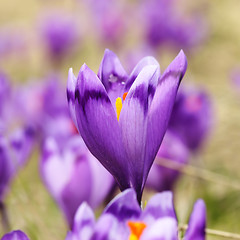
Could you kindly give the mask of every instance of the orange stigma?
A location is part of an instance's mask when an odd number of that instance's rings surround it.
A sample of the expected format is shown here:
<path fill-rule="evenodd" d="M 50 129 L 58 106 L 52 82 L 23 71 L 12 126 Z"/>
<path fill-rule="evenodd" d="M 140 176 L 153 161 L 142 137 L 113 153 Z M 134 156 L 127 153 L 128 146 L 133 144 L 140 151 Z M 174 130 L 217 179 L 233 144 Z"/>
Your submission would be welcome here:
<path fill-rule="evenodd" d="M 135 222 L 129 221 L 128 224 L 129 229 L 130 227 L 130 232 L 131 232 L 128 240 L 139 240 L 142 234 L 142 233 L 146 227 L 146 224 L 142 222 Z"/>
<path fill-rule="evenodd" d="M 124 101 L 128 93 L 129 92 L 125 92 L 123 95 L 123 101 Z"/>

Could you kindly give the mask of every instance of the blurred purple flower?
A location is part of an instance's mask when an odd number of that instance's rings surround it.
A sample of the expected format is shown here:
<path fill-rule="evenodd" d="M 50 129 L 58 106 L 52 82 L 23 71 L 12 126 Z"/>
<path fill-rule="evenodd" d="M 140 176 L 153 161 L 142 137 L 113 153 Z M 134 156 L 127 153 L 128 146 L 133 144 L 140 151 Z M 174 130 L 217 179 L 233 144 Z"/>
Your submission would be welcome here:
<path fill-rule="evenodd" d="M 31 128 L 20 128 L 22 129 L 17 129 L 8 136 L 0 136 L 0 202 L 3 202 L 4 195 L 9 186 L 9 184 L 12 179 L 16 174 L 18 169 L 24 165 L 32 152 L 34 135 Z"/>
<path fill-rule="evenodd" d="M 27 39 L 26 37 L 27 35 L 24 29 L 16 27 L 17 26 L 9 26 L 7 25 L 0 28 L 0 60 L 6 60 L 6 57 L 13 55 L 23 56 L 26 52 L 27 44 Z"/>
<path fill-rule="evenodd" d="M 119 45 L 123 39 L 126 33 L 127 24 L 126 22 L 126 18 L 127 14 L 126 13 L 127 9 L 125 9 L 123 4 L 119 1 L 115 0 L 93 0 L 91 1 L 86 1 L 87 5 L 90 7 L 90 11 L 92 15 L 94 22 L 96 26 L 96 30 L 101 38 L 101 40 L 107 44 L 107 45 L 111 44 L 117 46 L 115 45 Z"/>
<path fill-rule="evenodd" d="M 137 65 L 130 75 L 126 73 L 117 57 L 113 52 L 106 50 L 99 71 L 98 76 L 84 64 L 81 68 L 77 79 L 73 74 L 72 69 L 69 70 L 68 87 L 67 92 L 70 110 L 75 123 L 88 148 L 93 154 L 115 178 L 121 190 L 133 187 L 136 191 L 140 203 L 143 190 L 147 176 L 156 155 L 166 130 L 180 82 L 185 73 L 187 66 L 186 58 L 182 50 L 169 66 L 161 77 L 159 63 L 154 58 L 150 57 L 143 58 Z"/>
<path fill-rule="evenodd" d="M 158 192 L 165 190 L 169 190 L 173 189 L 174 184 L 179 176 L 179 171 L 169 169 L 158 164 L 161 163 L 161 159 L 172 161 L 182 164 L 186 164 L 189 159 L 189 151 L 188 149 L 178 136 L 171 132 L 167 131 L 164 137 L 163 141 L 157 154 L 157 156 L 149 173 L 149 175 L 146 183 L 146 187 L 156 190 Z"/>
<path fill-rule="evenodd" d="M 57 76 L 51 76 L 40 82 L 32 82 L 29 84 L 18 89 L 18 109 L 19 113 L 25 121 L 29 121 L 33 125 L 35 129 L 37 134 L 41 141 L 46 137 L 51 136 L 65 143 L 65 139 L 77 132 L 70 116 L 65 93 L 65 87 L 61 83 L 61 79 Z"/>
<path fill-rule="evenodd" d="M 41 32 L 47 48 L 50 56 L 55 62 L 59 62 L 67 56 L 72 52 L 77 43 L 79 44 L 80 34 L 78 29 L 77 22 L 73 17 L 63 12 L 59 11 L 60 12 L 52 12 L 41 17 Z"/>
<path fill-rule="evenodd" d="M 10 232 L 6 234 L 3 236 L 2 236 L 1 240 L 29 240 L 29 239 L 25 233 L 19 230 L 15 230 L 15 231 Z"/>
<path fill-rule="evenodd" d="M 195 87 L 191 87 L 189 88 L 184 88 L 180 89 L 175 102 L 171 118 L 169 124 L 169 129 L 179 135 L 182 140 L 190 150 L 195 151 L 199 149 L 203 144 L 206 139 L 213 124 L 213 112 L 212 103 L 209 95 L 203 89 L 199 89 Z"/>
<path fill-rule="evenodd" d="M 149 201 L 145 209 L 143 211 L 138 204 L 136 195 L 133 189 L 128 189 L 120 194 L 108 204 L 103 213 L 96 223 L 94 214 L 90 207 L 85 202 L 80 206 L 75 216 L 74 223 L 72 231 L 68 233 L 66 240 L 98 240 L 102 239 L 107 240 L 113 239 L 118 240 L 126 240 L 124 239 L 137 240 L 139 239 L 144 240 L 166 239 L 177 240 L 178 238 L 178 224 L 173 204 L 172 192 L 164 192 L 154 195 Z M 185 235 L 185 240 L 205 240 L 206 209 L 203 200 L 198 200 L 195 204 L 193 211 L 190 218 L 188 230 Z"/>
<path fill-rule="evenodd" d="M 177 2 L 176 0 L 144 0 L 143 3 L 143 11 L 141 11 L 141 17 L 145 22 L 145 29 L 146 39 L 152 47 L 157 47 L 163 44 L 170 44 L 177 47 L 178 49 L 181 48 L 185 49 L 196 45 L 200 43 L 204 40 L 206 33 L 206 28 L 203 16 L 191 16 L 191 18 L 186 21 L 186 16 L 182 14 L 176 10 L 175 6 Z"/>
<path fill-rule="evenodd" d="M 79 205 L 85 200 L 92 208 L 98 207 L 103 201 L 109 193 L 113 185 L 113 177 L 108 173 L 88 150 L 80 136 L 75 136 L 68 140 L 63 148 L 59 147 L 56 141 L 52 138 L 47 138 L 43 146 L 40 167 L 41 176 L 47 188 L 65 215 L 69 225 L 72 226 L 74 215 Z"/>

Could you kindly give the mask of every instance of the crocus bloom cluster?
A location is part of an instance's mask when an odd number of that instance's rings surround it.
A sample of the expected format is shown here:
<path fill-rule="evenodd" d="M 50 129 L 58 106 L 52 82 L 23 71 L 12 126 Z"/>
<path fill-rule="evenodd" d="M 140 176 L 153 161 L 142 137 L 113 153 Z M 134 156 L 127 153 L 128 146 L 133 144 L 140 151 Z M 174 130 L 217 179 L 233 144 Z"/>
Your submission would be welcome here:
<path fill-rule="evenodd" d="M 169 169 L 165 167 L 161 166 L 161 161 L 165 160 L 176 162 L 180 164 L 185 164 L 188 162 L 190 155 L 189 149 L 187 147 L 179 137 L 171 131 L 167 131 L 164 138 L 151 169 L 146 183 L 146 187 L 156 190 L 158 193 L 164 190 L 168 190 L 173 189 L 174 184 L 179 176 L 179 172 L 175 170 Z"/>
<path fill-rule="evenodd" d="M 88 150 L 80 136 L 73 136 L 66 141 L 64 147 L 58 145 L 57 141 L 53 138 L 47 138 L 42 148 L 42 157 L 40 165 L 41 176 L 47 188 L 65 215 L 70 227 L 73 221 L 74 216 L 77 209 L 80 204 L 85 201 L 93 208 L 98 207 L 103 201 L 111 190 L 113 183 L 113 178 L 103 167 Z"/>
<path fill-rule="evenodd" d="M 176 133 L 180 137 L 184 143 L 191 151 L 195 151 L 200 149 L 206 139 L 213 124 L 213 110 L 211 100 L 207 92 L 200 88 L 193 87 L 186 88 L 181 88 L 176 99 L 171 118 L 169 124 L 169 129 Z"/>
<path fill-rule="evenodd" d="M 29 239 L 25 233 L 19 230 L 15 230 L 15 231 L 10 232 L 4 235 L 1 239 L 2 240 L 29 240 Z"/>
<path fill-rule="evenodd" d="M 80 206 L 75 216 L 74 225 L 72 231 L 68 233 L 66 240 L 99 240 L 101 239 L 108 240 L 112 239 L 117 240 L 147 240 L 164 239 L 178 240 L 178 224 L 173 204 L 172 192 L 164 192 L 154 195 L 149 201 L 144 210 L 141 209 L 137 201 L 136 195 L 133 189 L 127 189 L 110 202 L 105 209 L 103 213 L 97 221 L 95 219 L 94 214 L 90 207 L 85 202 Z M 198 200 L 195 204 L 190 219 L 188 228 L 184 239 L 189 240 L 205 240 L 206 210 L 203 200 Z"/>
<path fill-rule="evenodd" d="M 88 148 L 93 154 L 115 178 L 121 190 L 131 187 L 135 189 L 140 203 L 141 197 L 147 176 L 161 143 L 166 130 L 180 82 L 185 73 L 187 65 L 186 58 L 182 50 L 161 76 L 160 71 L 160 67 L 157 61 L 151 57 L 144 58 L 139 62 L 130 75 L 126 73 L 117 57 L 113 52 L 106 50 L 97 76 L 85 63 L 81 68 L 77 78 L 73 74 L 72 69 L 69 70 L 68 87 L 67 92 L 70 110 L 74 121 L 80 133 Z"/>

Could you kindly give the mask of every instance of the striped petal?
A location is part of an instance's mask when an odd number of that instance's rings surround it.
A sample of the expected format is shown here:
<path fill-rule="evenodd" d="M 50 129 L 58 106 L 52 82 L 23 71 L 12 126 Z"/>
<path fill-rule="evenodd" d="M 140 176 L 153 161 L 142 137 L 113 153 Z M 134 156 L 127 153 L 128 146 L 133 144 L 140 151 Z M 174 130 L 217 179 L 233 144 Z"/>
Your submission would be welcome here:
<path fill-rule="evenodd" d="M 142 215 L 144 222 L 150 223 L 155 221 L 157 219 L 165 217 L 170 217 L 174 219 L 177 219 L 176 216 L 173 203 L 173 196 L 172 192 L 168 191 L 164 191 L 166 192 L 159 193 L 153 196 L 149 201 Z"/>
<path fill-rule="evenodd" d="M 186 233 L 185 238 L 185 240 L 193 240 L 191 239 L 198 240 L 204 240 L 205 238 L 206 217 L 206 208 L 205 204 L 203 200 L 199 199 L 195 204 L 189 221 L 189 226 Z"/>
<path fill-rule="evenodd" d="M 150 65 L 145 67 L 140 73 L 133 84 L 124 102 L 122 110 L 120 116 L 119 121 L 122 133 L 122 136 L 125 148 L 128 155 L 131 174 L 131 182 L 137 193 L 141 195 L 142 189 L 143 174 L 144 162 L 145 150 L 147 131 L 147 121 L 148 109 L 151 96 L 153 96 L 158 80 L 160 74 L 160 70 L 158 66 L 154 65 Z"/>
<path fill-rule="evenodd" d="M 156 221 L 150 226 L 146 228 L 141 236 L 141 240 L 158 240 L 156 239 L 163 240 L 178 240 L 178 228 L 177 221 L 174 219 L 169 217 L 165 217 L 160 219 L 159 219 Z"/>
<path fill-rule="evenodd" d="M 13 231 L 6 234 L 0 239 L 2 240 L 29 240 L 29 239 L 25 233 L 19 230 L 15 230 L 17 231 Z"/>
<path fill-rule="evenodd" d="M 117 195 L 106 207 L 103 214 L 111 214 L 115 216 L 119 221 L 123 221 L 127 220 L 131 218 L 137 218 L 139 217 L 141 213 L 141 209 L 137 201 L 136 194 L 134 190 L 132 189 L 128 189 L 123 192 Z"/>
<path fill-rule="evenodd" d="M 86 65 L 83 65 L 79 72 L 75 94 L 76 100 L 75 104 L 77 121 L 80 133 L 87 146 L 92 153 L 103 165 L 116 179 L 119 185 L 121 190 L 125 189 L 129 187 L 128 180 L 128 167 L 126 163 L 126 156 L 121 137 L 119 125 L 117 119 L 116 114 L 105 89 L 102 83 L 93 71 L 89 69 Z"/>
<path fill-rule="evenodd" d="M 178 55 L 168 67 L 160 79 L 153 98 L 149 111 L 148 120 L 145 159 L 144 175 L 146 178 L 150 169 L 154 159 L 158 151 L 163 138 L 166 131 L 173 107 L 175 99 L 180 82 L 184 75 L 187 67 L 187 62 L 185 54 L 181 50 Z"/>
<path fill-rule="evenodd" d="M 151 65 L 158 66 L 160 70 L 159 62 L 158 64 L 157 60 L 153 57 L 149 56 L 150 57 L 146 57 L 140 60 L 138 64 L 135 67 L 129 77 L 126 83 L 125 88 L 125 92 L 129 91 L 133 83 L 139 74 L 143 69 L 145 67 Z"/>
<path fill-rule="evenodd" d="M 70 68 L 69 71 L 68 75 L 67 90 L 67 97 L 69 108 L 70 114 L 74 123 L 76 127 L 77 128 L 78 128 L 77 123 L 75 109 L 75 91 L 77 82 L 77 78 L 74 76 L 72 68 Z"/>
<path fill-rule="evenodd" d="M 107 49 L 106 49 L 99 69 L 98 76 L 99 78 L 102 82 L 105 88 L 108 93 L 109 98 L 111 101 L 115 109 L 115 102 L 116 98 L 123 95 L 124 91 L 123 85 L 128 77 L 128 76 L 121 64 L 120 61 L 116 55 L 116 54 L 111 51 Z"/>

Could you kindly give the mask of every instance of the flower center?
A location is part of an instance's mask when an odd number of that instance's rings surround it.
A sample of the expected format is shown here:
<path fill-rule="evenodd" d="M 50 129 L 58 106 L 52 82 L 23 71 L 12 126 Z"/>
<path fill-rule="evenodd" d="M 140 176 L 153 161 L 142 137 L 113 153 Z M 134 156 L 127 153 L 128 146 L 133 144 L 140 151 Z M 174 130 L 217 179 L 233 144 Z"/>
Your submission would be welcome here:
<path fill-rule="evenodd" d="M 130 229 L 130 233 L 131 231 L 129 238 L 129 240 L 139 240 L 141 236 L 143 231 L 146 228 L 146 224 L 142 222 L 134 222 L 130 221 L 128 222 L 128 226 Z"/>
<path fill-rule="evenodd" d="M 119 122 L 119 119 L 122 107 L 122 98 L 123 100 L 124 101 L 128 93 L 129 92 L 125 92 L 122 97 L 123 98 L 119 97 L 117 98 L 115 103 L 116 107 L 117 118 Z"/>

